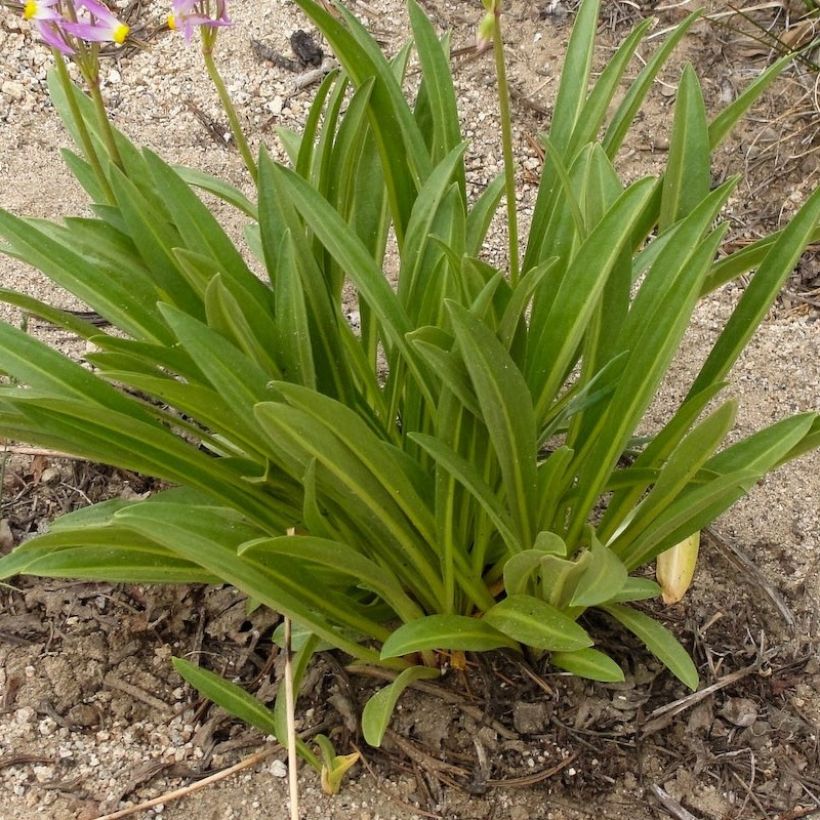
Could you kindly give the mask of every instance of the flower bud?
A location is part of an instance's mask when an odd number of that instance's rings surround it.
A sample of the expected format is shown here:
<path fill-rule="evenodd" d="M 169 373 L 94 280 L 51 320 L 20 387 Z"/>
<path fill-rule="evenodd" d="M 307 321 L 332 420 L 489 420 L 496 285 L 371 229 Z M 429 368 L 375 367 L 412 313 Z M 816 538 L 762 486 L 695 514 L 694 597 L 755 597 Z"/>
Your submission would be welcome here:
<path fill-rule="evenodd" d="M 478 49 L 483 50 L 493 42 L 496 24 L 495 15 L 492 11 L 488 11 L 480 22 L 477 31 L 477 36 L 476 41 Z M 485 5 L 492 0 L 484 0 Z"/>

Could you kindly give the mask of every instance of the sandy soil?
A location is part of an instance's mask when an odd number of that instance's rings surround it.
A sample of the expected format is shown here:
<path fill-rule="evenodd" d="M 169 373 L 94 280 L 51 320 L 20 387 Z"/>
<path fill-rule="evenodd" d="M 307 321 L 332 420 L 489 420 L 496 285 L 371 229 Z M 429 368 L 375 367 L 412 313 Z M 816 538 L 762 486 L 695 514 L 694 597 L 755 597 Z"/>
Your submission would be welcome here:
<path fill-rule="evenodd" d="M 369 753 L 337 799 L 324 798 L 312 773 L 302 774 L 303 817 L 366 820 L 381 818 L 642 818 L 669 816 L 652 787 L 661 787 L 677 803 L 702 818 L 802 817 L 817 808 L 820 671 L 816 657 L 820 627 L 820 456 L 813 454 L 771 476 L 713 527 L 691 596 L 666 614 L 694 643 L 707 684 L 766 657 L 765 663 L 649 735 L 644 731 L 653 709 L 684 694 L 635 650 L 628 687 L 596 687 L 544 674 L 554 688 L 552 698 L 516 678 L 483 696 L 469 680 L 452 680 L 452 691 L 487 715 L 483 721 L 434 697 L 412 694 L 396 717 L 396 731 L 429 754 L 473 774 L 483 753 L 510 776 L 558 770 L 538 784 L 518 783 L 473 794 L 457 774 L 430 776 L 430 763 L 395 744 L 386 753 Z M 105 585 L 21 581 L 19 592 L 0 591 L 0 810 L 3 818 L 93 818 L 162 794 L 258 751 L 264 739 L 208 709 L 168 670 L 168 657 L 198 644 L 213 652 L 214 668 L 231 668 L 247 682 L 269 672 L 269 647 L 255 641 L 271 624 L 264 614 L 248 620 L 232 591 L 120 589 Z M 111 111 L 119 128 L 174 161 L 199 167 L 248 187 L 238 154 L 218 137 L 227 130 L 195 49 L 164 33 L 151 39 L 150 47 L 109 63 L 104 74 Z M 83 213 L 85 197 L 58 159 L 67 140 L 47 100 L 44 81 L 50 58 L 12 13 L 0 17 L 0 205 L 16 213 L 50 217 Z M 817 161 L 802 77 L 795 70 L 781 82 L 719 156 L 717 175 L 749 170 L 749 180 L 729 207 L 739 240 L 789 214 L 817 182 Z M 738 436 L 784 415 L 820 406 L 820 324 L 811 289 L 818 287 L 817 259 L 809 257 L 732 374 L 731 392 L 741 401 Z M 253 142 L 275 146 L 275 126 L 299 127 L 310 93 L 294 91 L 294 75 L 254 56 L 252 38 L 288 54 L 288 34 L 307 25 L 291 2 L 262 3 L 233 2 L 235 24 L 220 41 L 221 65 Z M 766 65 L 769 54 L 749 39 L 703 22 L 697 26 L 664 76 L 622 159 L 630 174 L 650 170 L 662 162 L 676 78 L 683 58 L 696 63 L 713 110 Z M 565 3 L 510 2 L 511 76 L 519 94 L 516 110 L 522 210 L 531 203 L 539 162 L 528 138 L 545 127 L 562 51 L 569 32 Z M 151 489 L 142 478 L 54 460 L 15 460 L 2 496 L 29 505 L 28 529 L 82 498 Z M 223 782 L 134 817 L 286 818 L 286 786 L 279 752 Z M 478 186 L 494 176 L 500 159 L 490 63 L 484 58 L 458 68 L 460 100 L 471 147 L 471 181 Z M 657 421 L 670 409 L 741 290 L 734 285 L 704 302 L 650 420 Z M 304 700 L 303 725 L 322 717 L 344 738 L 344 677 L 326 660 Z M 676 22 L 690 3 L 652 12 L 653 3 L 611 3 L 602 30 L 603 58 L 638 12 L 657 15 L 659 31 Z M 391 49 L 406 35 L 401 0 L 372 0 L 353 5 Z M 14 260 L 0 256 L 1 286 L 18 288 L 65 307 L 81 307 Z M 426 2 L 441 28 L 452 28 L 455 48 L 471 43 L 479 3 Z M 139 17 L 157 24 L 165 11 L 160 3 L 148 2 Z M 756 570 L 730 560 L 733 549 L 748 556 Z M 0 305 L 0 317 L 19 322 L 17 314 Z"/>

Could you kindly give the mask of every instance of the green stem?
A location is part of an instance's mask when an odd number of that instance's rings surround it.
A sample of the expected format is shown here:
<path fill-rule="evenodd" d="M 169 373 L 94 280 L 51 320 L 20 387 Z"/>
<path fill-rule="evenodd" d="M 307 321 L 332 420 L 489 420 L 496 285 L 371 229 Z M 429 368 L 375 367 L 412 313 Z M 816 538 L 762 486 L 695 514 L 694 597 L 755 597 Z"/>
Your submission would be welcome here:
<path fill-rule="evenodd" d="M 516 286 L 519 278 L 518 235 L 515 171 L 513 154 L 510 98 L 506 72 L 504 49 L 501 27 L 501 16 L 500 3 L 497 3 L 495 9 L 495 20 L 493 42 L 497 80 L 502 133 L 502 143 L 505 177 L 505 185 L 508 225 L 510 283 L 512 287 Z"/>
<path fill-rule="evenodd" d="M 109 204 L 115 204 L 113 192 L 105 175 L 84 119 L 83 118 L 75 96 L 75 89 L 70 77 L 63 55 L 56 49 L 52 49 L 58 76 L 61 84 L 79 136 L 86 159 L 89 163 Z"/>
<path fill-rule="evenodd" d="M 122 158 L 120 154 L 114 134 L 114 130 L 111 126 L 111 122 L 108 118 L 108 113 L 105 109 L 105 102 L 102 97 L 102 93 L 100 90 L 100 78 L 98 76 L 88 79 L 88 85 L 91 92 L 91 98 L 94 102 L 94 107 L 97 112 L 97 118 L 100 123 L 100 127 L 105 145 L 108 150 L 108 155 L 113 163 L 122 171 Z"/>
<path fill-rule="evenodd" d="M 257 167 L 252 153 L 243 132 L 234 106 L 215 63 L 211 46 L 204 41 L 202 52 L 208 74 L 218 94 L 219 98 L 228 118 L 230 127 L 237 146 L 254 183 L 257 181 Z"/>

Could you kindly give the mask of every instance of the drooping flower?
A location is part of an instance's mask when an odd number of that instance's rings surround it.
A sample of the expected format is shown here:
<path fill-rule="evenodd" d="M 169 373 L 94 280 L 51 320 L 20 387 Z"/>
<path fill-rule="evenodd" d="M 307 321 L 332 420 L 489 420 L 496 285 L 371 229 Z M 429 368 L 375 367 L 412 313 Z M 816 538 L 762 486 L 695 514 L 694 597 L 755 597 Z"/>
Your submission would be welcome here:
<path fill-rule="evenodd" d="M 76 7 L 87 11 L 90 19 L 73 22 L 66 22 L 64 26 L 65 30 L 77 37 L 88 42 L 109 42 L 120 44 L 124 42 L 130 30 L 128 26 L 120 21 L 101 0 L 76 0 Z"/>
<path fill-rule="evenodd" d="M 172 0 L 172 12 L 168 15 L 167 22 L 169 29 L 182 32 L 186 41 L 190 42 L 195 30 L 200 27 L 211 28 L 230 26 L 231 22 L 227 15 L 227 0 L 214 0 L 215 14 L 211 15 L 211 3 L 206 0 Z"/>
<path fill-rule="evenodd" d="M 74 54 L 74 50 L 68 41 L 65 27 L 68 22 L 61 14 L 59 8 L 60 0 L 26 0 L 23 9 L 23 17 L 33 23 L 44 43 L 59 50 L 62 54 L 69 55 Z"/>

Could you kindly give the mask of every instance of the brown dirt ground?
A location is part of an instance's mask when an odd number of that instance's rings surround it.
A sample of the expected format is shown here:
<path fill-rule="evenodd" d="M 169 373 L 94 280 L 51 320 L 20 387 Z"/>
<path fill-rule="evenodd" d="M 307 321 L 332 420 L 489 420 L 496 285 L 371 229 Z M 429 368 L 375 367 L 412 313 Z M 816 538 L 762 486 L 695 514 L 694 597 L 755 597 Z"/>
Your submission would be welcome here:
<path fill-rule="evenodd" d="M 800 818 L 820 813 L 820 515 L 820 459 L 815 453 L 769 478 L 708 532 L 697 580 L 685 602 L 662 613 L 695 654 L 707 693 L 693 700 L 632 641 L 597 624 L 603 643 L 628 672 L 626 684 L 606 687 L 569 679 L 543 666 L 525 667 L 503 654 L 472 659 L 465 673 L 452 672 L 437 690 L 411 692 L 400 704 L 389 740 L 381 751 L 361 747 L 354 715 L 377 681 L 346 672 L 332 655 L 318 662 L 299 704 L 302 729 L 331 733 L 340 751 L 362 748 L 365 759 L 336 799 L 323 797 L 313 773 L 302 773 L 303 817 L 348 820 L 387 818 L 690 818 Z M 270 747 L 264 738 L 203 703 L 170 670 L 169 655 L 196 653 L 207 666 L 236 678 L 265 699 L 271 698 L 282 670 L 269 638 L 276 617 L 261 612 L 247 618 L 241 598 L 229 589 L 174 588 L 158 589 L 20 578 L 0 595 L 0 815 L 5 818 L 94 818 L 163 794 Z M 239 158 L 220 136 L 226 132 L 196 52 L 165 35 L 152 40 L 149 50 L 120 55 L 105 74 L 111 110 L 120 128 L 170 158 L 245 184 Z M 799 66 L 784 77 L 717 157 L 716 176 L 743 171 L 748 177 L 729 208 L 736 243 L 754 237 L 786 217 L 817 183 L 815 73 Z M 86 201 L 57 158 L 66 140 L 43 92 L 48 57 L 9 12 L 0 17 L 0 55 L 16 71 L 0 78 L 0 204 L 14 212 L 53 217 L 81 212 Z M 731 391 L 742 400 L 737 434 L 746 433 L 780 416 L 820 406 L 820 337 L 817 258 L 809 253 L 733 374 Z M 663 161 L 677 75 L 684 59 L 696 64 L 712 111 L 764 67 L 772 56 L 748 21 L 729 16 L 698 24 L 658 86 L 621 160 L 630 175 L 651 170 Z M 220 51 L 226 76 L 254 142 L 275 143 L 274 126 L 299 127 L 310 93 L 293 91 L 294 75 L 255 56 L 251 38 L 287 54 L 287 35 L 307 25 L 293 4 L 237 3 L 231 7 L 237 25 L 225 34 Z M 512 0 L 508 18 L 522 210 L 530 206 L 540 163 L 530 138 L 546 127 L 573 4 Z M 7 460 L 3 474 L 0 549 L 15 543 L 61 512 L 108 496 L 151 492 L 149 479 L 79 462 L 18 455 Z M 198 793 L 133 816 L 202 819 L 288 817 L 280 751 L 270 758 Z M 495 174 L 500 159 L 490 63 L 486 58 L 459 61 L 456 76 L 471 149 L 471 181 L 479 187 Z M 743 287 L 741 282 L 704 302 L 648 424 L 663 419 Z M 640 16 L 655 16 L 658 33 L 678 21 L 693 3 L 604 2 L 602 59 Z M 352 4 L 391 50 L 407 35 L 401 0 L 371 0 Z M 441 28 L 453 30 L 455 48 L 471 44 L 479 3 L 426 0 L 425 5 Z M 778 36 L 807 36 L 798 19 L 801 3 L 763 5 L 755 19 Z M 0 259 L 1 282 L 79 308 L 13 259 Z M 162 6 L 144 3 L 141 19 L 161 20 Z M 45 328 L 31 327 L 62 346 L 69 342 Z M 708 10 L 720 15 L 727 6 L 715 2 Z"/>

